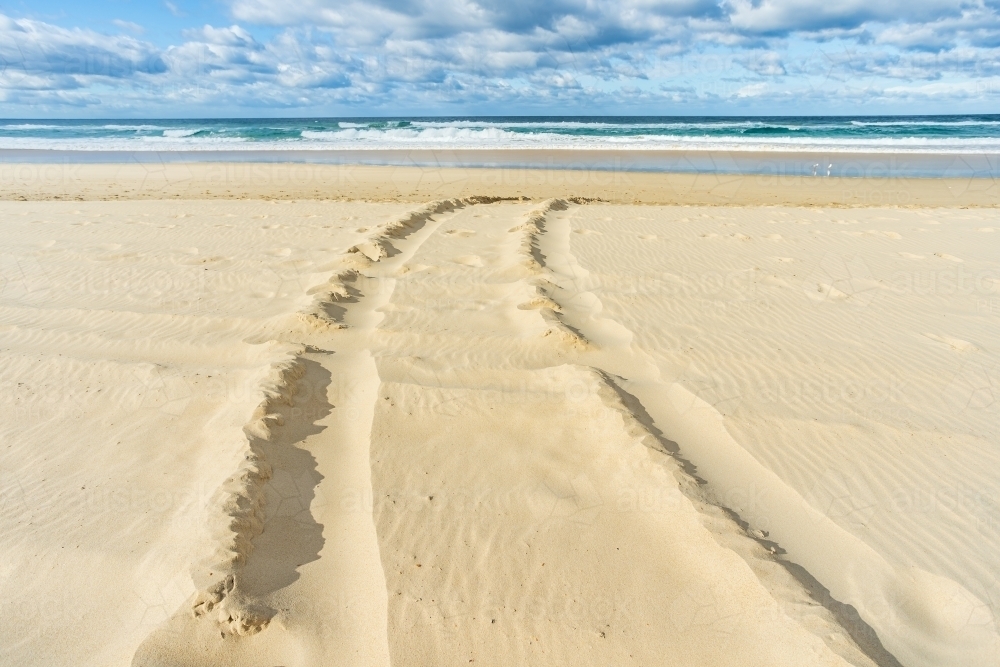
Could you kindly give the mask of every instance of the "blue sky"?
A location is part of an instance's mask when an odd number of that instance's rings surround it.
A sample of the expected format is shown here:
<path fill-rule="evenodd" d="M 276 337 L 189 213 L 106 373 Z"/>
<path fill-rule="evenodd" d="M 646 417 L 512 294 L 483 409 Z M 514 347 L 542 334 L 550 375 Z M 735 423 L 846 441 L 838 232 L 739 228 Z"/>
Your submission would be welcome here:
<path fill-rule="evenodd" d="M 109 117 L 410 115 L 425 114 L 777 114 L 990 113 L 1000 111 L 1000 0 L 554 0 L 548 3 L 517 0 L 202 0 L 73 2 L 54 0 L 0 2 L 0 117 Z"/>

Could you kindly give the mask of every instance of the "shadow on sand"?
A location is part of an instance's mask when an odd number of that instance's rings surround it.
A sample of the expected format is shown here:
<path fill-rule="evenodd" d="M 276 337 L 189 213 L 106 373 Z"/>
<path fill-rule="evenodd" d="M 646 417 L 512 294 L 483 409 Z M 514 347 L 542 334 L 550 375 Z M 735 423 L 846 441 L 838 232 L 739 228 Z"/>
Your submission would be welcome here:
<path fill-rule="evenodd" d="M 305 373 L 297 384 L 294 406 L 280 405 L 285 424 L 272 428 L 272 439 L 261 445 L 260 450 L 273 469 L 272 476 L 265 486 L 264 530 L 252 540 L 253 549 L 243 567 L 238 570 L 234 589 L 230 594 L 235 604 L 253 610 L 255 615 L 270 619 L 279 614 L 281 591 L 301 577 L 297 568 L 318 559 L 324 544 L 323 526 L 314 519 L 310 510 L 322 475 L 318 472 L 316 458 L 304 446 L 305 440 L 327 428 L 319 424 L 334 408 L 327 400 L 327 391 L 332 379 L 330 373 L 317 362 L 304 359 Z M 192 667 L 196 665 L 241 663 L 251 655 L 259 656 L 260 635 L 268 634 L 267 626 L 260 634 L 243 637 L 220 632 L 218 621 L 210 614 L 196 618 L 191 611 L 193 597 L 147 637 L 136 652 L 131 663 L 135 667 Z"/>

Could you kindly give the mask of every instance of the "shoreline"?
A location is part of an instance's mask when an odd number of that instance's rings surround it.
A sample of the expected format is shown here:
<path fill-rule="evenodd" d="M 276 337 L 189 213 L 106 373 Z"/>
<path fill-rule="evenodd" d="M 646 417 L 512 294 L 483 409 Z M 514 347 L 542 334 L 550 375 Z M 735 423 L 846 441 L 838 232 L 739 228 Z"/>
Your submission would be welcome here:
<path fill-rule="evenodd" d="M 919 178 L 881 177 L 856 178 L 773 174 L 747 174 L 585 169 L 505 167 L 495 168 L 256 162 L 13 163 L 0 161 L 0 200 L 256 199 L 310 200 L 323 199 L 423 202 L 456 197 L 481 196 L 516 199 L 574 198 L 633 204 L 760 206 L 767 205 L 864 207 L 995 207 L 1000 205 L 1000 186 L 994 177 Z"/>
<path fill-rule="evenodd" d="M 448 168 L 491 168 L 581 170 L 665 173 L 706 173 L 787 176 L 827 176 L 855 178 L 915 178 L 967 177 L 994 178 L 1000 175 L 1000 155 L 983 152 L 871 152 L 852 150 L 729 150 L 725 149 L 513 148 L 404 148 L 313 149 L 162 150 L 108 151 L 48 149 L 0 149 L 0 164 L 107 164 L 242 163 L 392 166 Z"/>

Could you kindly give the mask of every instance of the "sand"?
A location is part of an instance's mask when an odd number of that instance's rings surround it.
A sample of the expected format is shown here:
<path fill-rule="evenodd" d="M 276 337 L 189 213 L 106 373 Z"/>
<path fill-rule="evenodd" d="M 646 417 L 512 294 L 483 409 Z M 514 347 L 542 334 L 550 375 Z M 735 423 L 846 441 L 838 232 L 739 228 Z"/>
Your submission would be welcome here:
<path fill-rule="evenodd" d="M 834 207 L 839 185 L 811 191 L 826 207 L 806 206 L 796 188 L 773 191 L 782 203 L 659 202 L 678 197 L 653 181 L 601 203 L 549 182 L 521 194 L 477 184 L 478 191 L 380 195 L 376 170 L 364 192 L 324 185 L 320 194 L 250 182 L 181 199 L 166 185 L 158 197 L 107 181 L 109 166 L 87 166 L 76 180 L 25 201 L 0 201 L 5 242 L 0 257 L 0 402 L 0 661 L 20 665 L 761 665 L 991 666 L 1000 663 L 1000 359 L 1000 219 L 994 208 L 947 204 L 941 180 L 925 183 L 923 207 Z M 238 199 L 256 187 L 289 200 Z M 4 198 L 27 196 L 5 181 Z"/>
<path fill-rule="evenodd" d="M 0 162 L 0 200 L 226 199 L 239 198 L 292 200 L 335 198 L 351 200 L 424 202 L 480 196 L 524 197 L 536 200 L 582 198 L 603 200 L 612 203 L 692 205 L 806 205 L 810 206 L 993 207 L 1000 205 L 1000 190 L 991 165 L 963 159 L 955 174 L 975 170 L 984 177 L 914 178 L 879 177 L 849 178 L 801 176 L 785 172 L 780 162 L 762 173 L 740 174 L 735 164 L 731 173 L 657 173 L 617 167 L 606 169 L 455 168 L 444 166 L 426 166 L 426 156 L 416 152 L 411 161 L 405 153 L 391 158 L 404 166 L 341 164 L 241 162 L 172 162 L 148 154 L 136 161 L 108 164 Z M 567 157 L 535 157 L 535 161 L 565 163 Z M 734 157 L 723 154 L 714 156 L 724 168 Z"/>

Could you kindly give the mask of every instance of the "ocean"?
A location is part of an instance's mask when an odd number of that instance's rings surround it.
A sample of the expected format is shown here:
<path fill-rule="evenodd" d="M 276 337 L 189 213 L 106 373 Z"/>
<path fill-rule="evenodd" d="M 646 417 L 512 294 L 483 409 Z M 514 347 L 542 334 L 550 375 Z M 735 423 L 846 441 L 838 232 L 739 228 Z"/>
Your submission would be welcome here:
<path fill-rule="evenodd" d="M 0 120 L 0 162 L 56 158 L 60 160 L 106 161 L 128 155 L 129 159 L 194 160 L 279 160 L 316 162 L 417 163 L 464 166 L 510 166 L 749 172 L 774 170 L 817 175 L 870 175 L 871 170 L 888 175 L 916 175 L 997 176 L 1000 151 L 1000 115 L 958 115 L 950 116 L 721 117 L 469 117 L 111 120 Z"/>

